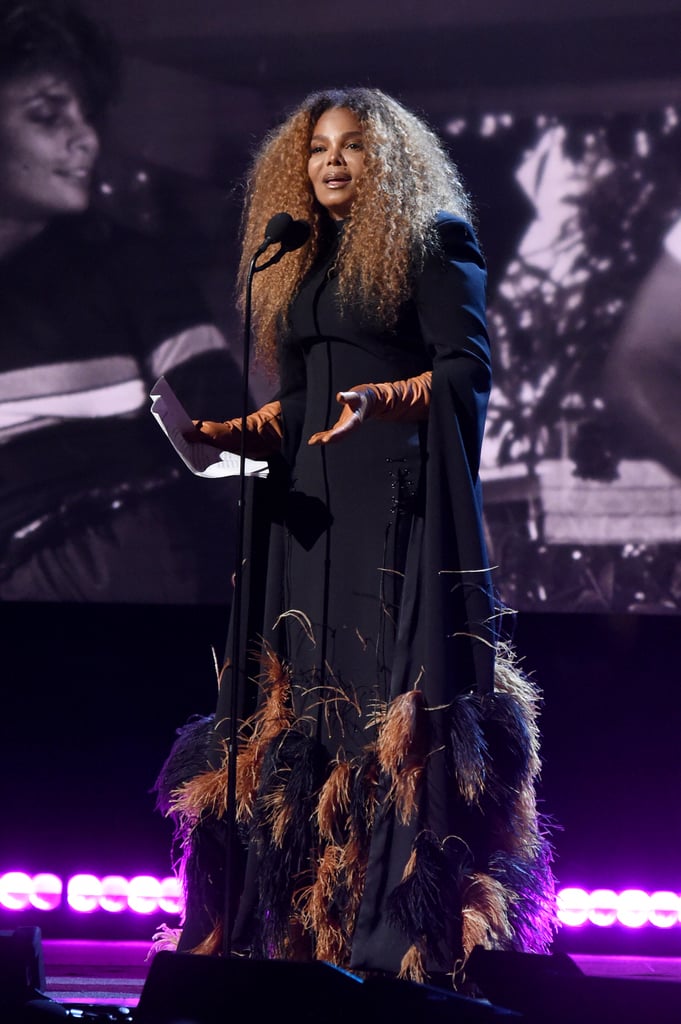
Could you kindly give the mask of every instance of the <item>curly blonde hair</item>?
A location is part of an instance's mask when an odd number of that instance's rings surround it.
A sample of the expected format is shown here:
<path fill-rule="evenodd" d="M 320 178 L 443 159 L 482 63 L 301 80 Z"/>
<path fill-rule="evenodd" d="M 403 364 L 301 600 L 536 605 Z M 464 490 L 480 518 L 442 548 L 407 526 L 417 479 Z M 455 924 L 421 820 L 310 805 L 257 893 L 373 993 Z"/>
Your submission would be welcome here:
<path fill-rule="evenodd" d="M 306 98 L 283 124 L 269 132 L 256 154 L 246 181 L 246 199 L 242 221 L 242 253 L 237 277 L 238 303 L 244 313 L 248 278 L 253 254 L 261 243 L 270 217 L 282 210 L 311 224 L 310 242 L 253 279 L 251 312 L 255 338 L 255 359 L 274 376 L 276 369 L 276 343 L 279 332 L 286 327 L 288 308 L 320 250 L 327 213 L 316 200 L 308 174 L 309 145 L 315 124 L 326 110 L 342 107 L 355 113 L 364 135 L 364 168 L 343 236 L 336 263 L 340 301 L 354 304 L 388 328 L 395 322 L 400 305 L 409 295 L 413 275 L 422 264 L 427 252 L 437 245 L 434 227 L 436 213 L 442 209 L 472 221 L 472 204 L 459 173 L 439 138 L 421 119 L 379 89 L 351 88 L 313 93 Z"/>

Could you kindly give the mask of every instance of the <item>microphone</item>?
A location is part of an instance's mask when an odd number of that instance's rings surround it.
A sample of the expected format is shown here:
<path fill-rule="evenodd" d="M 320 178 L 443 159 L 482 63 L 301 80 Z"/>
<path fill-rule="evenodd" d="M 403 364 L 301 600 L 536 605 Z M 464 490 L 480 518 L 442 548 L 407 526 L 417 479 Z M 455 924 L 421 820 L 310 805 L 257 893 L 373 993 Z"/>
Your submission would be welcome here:
<path fill-rule="evenodd" d="M 281 212 L 274 215 L 269 221 L 266 227 L 264 240 L 256 252 L 256 257 L 265 252 L 271 245 L 279 243 L 281 247 L 277 259 L 287 252 L 293 251 L 301 247 L 309 238 L 311 231 L 309 223 L 303 220 L 294 220 L 287 212 Z"/>

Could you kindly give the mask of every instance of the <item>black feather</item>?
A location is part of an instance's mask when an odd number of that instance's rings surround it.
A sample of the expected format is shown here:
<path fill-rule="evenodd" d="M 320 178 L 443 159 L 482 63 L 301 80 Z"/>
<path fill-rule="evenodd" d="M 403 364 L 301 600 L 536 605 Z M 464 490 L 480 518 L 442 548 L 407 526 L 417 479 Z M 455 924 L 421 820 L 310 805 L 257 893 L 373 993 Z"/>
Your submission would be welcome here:
<path fill-rule="evenodd" d="M 293 891 L 310 877 L 310 856 L 318 847 L 313 811 L 328 763 L 327 755 L 317 742 L 294 730 L 289 730 L 271 742 L 263 760 L 261 780 L 256 800 L 251 836 L 259 851 L 258 877 L 259 903 L 255 941 L 257 954 L 264 957 L 283 957 L 285 953 Z M 267 798 L 283 787 L 285 806 L 290 814 L 284 842 L 279 846 L 275 843 L 269 818 Z"/>
<path fill-rule="evenodd" d="M 551 843 L 546 838 L 541 841 L 537 856 L 531 860 L 516 857 L 499 851 L 490 859 L 489 874 L 503 884 L 506 889 L 516 894 L 518 899 L 509 906 L 509 919 L 514 931 L 513 948 L 522 952 L 545 953 L 550 947 L 559 926 L 555 893 L 555 880 L 552 872 L 553 850 Z"/>
<path fill-rule="evenodd" d="M 460 696 L 453 702 L 450 713 L 450 747 L 448 752 L 451 759 L 452 769 L 460 795 L 469 804 L 477 803 L 482 795 L 488 771 L 489 752 L 483 727 L 481 702 L 477 695 L 468 694 Z"/>
<path fill-rule="evenodd" d="M 523 708 L 516 698 L 509 694 L 497 692 L 486 699 L 483 731 L 489 755 L 489 763 L 486 787 L 486 794 L 494 803 L 502 807 L 516 794 L 531 782 L 529 772 L 532 747 L 532 736 Z"/>
<path fill-rule="evenodd" d="M 388 900 L 388 912 L 391 923 L 405 933 L 412 943 L 421 943 L 425 940 L 427 945 L 434 948 L 444 936 L 445 908 L 443 904 L 445 864 L 442 847 L 433 833 L 423 831 L 414 841 L 415 867 L 411 874 L 396 886 Z"/>
<path fill-rule="evenodd" d="M 165 816 L 169 815 L 173 791 L 198 775 L 212 769 L 211 756 L 215 749 L 215 741 L 214 720 L 213 716 L 194 718 L 175 731 L 177 738 L 174 742 L 151 791 L 157 793 L 156 808 Z"/>

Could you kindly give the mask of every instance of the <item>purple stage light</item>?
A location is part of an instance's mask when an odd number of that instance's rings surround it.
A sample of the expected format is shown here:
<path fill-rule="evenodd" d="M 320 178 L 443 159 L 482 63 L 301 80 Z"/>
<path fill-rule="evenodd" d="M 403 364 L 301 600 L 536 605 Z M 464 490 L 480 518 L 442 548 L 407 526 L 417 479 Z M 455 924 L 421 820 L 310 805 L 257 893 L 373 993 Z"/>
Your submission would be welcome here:
<path fill-rule="evenodd" d="M 618 919 L 618 897 L 617 893 L 609 889 L 598 889 L 591 892 L 589 899 L 589 909 L 588 918 L 590 922 L 599 927 L 609 927 L 615 924 Z"/>
<path fill-rule="evenodd" d="M 630 889 L 620 893 L 617 903 L 617 918 L 620 923 L 631 928 L 639 928 L 648 923 L 650 918 L 650 896 L 646 892 L 636 889 Z"/>
<path fill-rule="evenodd" d="M 160 909 L 169 914 L 179 914 L 181 909 L 180 881 L 174 877 L 156 878 L 149 875 L 136 876 L 130 879 L 117 875 L 108 875 L 101 878 L 89 873 L 75 874 L 65 884 L 56 874 L 40 873 L 33 876 L 21 871 L 11 871 L 0 875 L 0 907 L 12 911 L 23 911 L 32 908 L 45 911 L 57 910 L 62 904 L 64 892 L 69 907 L 79 913 L 92 913 L 99 910 L 114 913 L 129 911 L 147 915 Z"/>
<path fill-rule="evenodd" d="M 0 877 L 0 905 L 10 910 L 26 910 L 30 905 L 30 898 L 33 884 L 29 875 L 19 871 L 11 871 Z"/>
<path fill-rule="evenodd" d="M 41 873 L 34 876 L 32 880 L 32 891 L 30 895 L 31 906 L 39 910 L 50 911 L 58 908 L 62 902 L 63 886 L 62 880 L 56 875 L 49 873 Z"/>
<path fill-rule="evenodd" d="M 94 875 L 76 875 L 69 880 L 67 890 L 68 904 L 75 910 L 88 913 L 100 909 L 113 913 L 130 910 L 140 914 L 150 914 L 161 908 L 168 913 L 180 913 L 180 888 L 178 879 L 172 877 L 161 879 L 148 875 L 136 876 L 129 880 L 121 876 L 109 875 L 100 880 Z"/>
<path fill-rule="evenodd" d="M 580 927 L 588 921 L 589 915 L 589 895 L 586 890 L 576 887 L 569 887 L 561 890 L 557 893 L 557 912 L 559 920 L 567 926 Z"/>
<path fill-rule="evenodd" d="M 84 873 L 73 876 L 67 882 L 67 903 L 73 910 L 83 913 L 90 913 L 100 908 L 103 895 L 102 884 L 96 876 Z"/>
<path fill-rule="evenodd" d="M 647 893 L 639 889 L 628 889 L 618 893 L 610 889 L 595 889 L 590 892 L 580 887 L 566 887 L 557 893 L 557 911 L 560 922 L 569 927 L 580 927 L 590 924 L 603 928 L 619 925 L 629 928 L 640 928 L 646 924 L 668 929 L 681 922 L 681 894 L 663 890 Z"/>
<path fill-rule="evenodd" d="M 681 922 L 681 897 L 674 892 L 662 891 L 652 892 L 650 899 L 650 906 L 649 919 L 650 923 L 659 928 L 669 928 Z"/>
<path fill-rule="evenodd" d="M 102 895 L 98 905 L 104 910 L 111 913 L 119 913 L 128 909 L 128 888 L 129 884 L 127 879 L 121 876 L 111 875 L 103 878 L 101 883 L 102 889 Z"/>
<path fill-rule="evenodd" d="M 159 880 L 151 876 L 138 876 L 130 881 L 128 893 L 128 906 L 134 911 L 141 914 L 149 914 L 158 909 L 161 896 L 161 886 Z"/>
<path fill-rule="evenodd" d="M 182 909 L 181 890 L 181 886 L 178 877 L 167 877 L 162 879 L 160 884 L 161 890 L 161 896 L 158 908 L 172 914 L 180 914 Z"/>
<path fill-rule="evenodd" d="M 25 872 L 17 871 L 12 871 L 0 876 L 0 906 L 10 910 L 25 910 L 31 907 L 41 910 L 54 910 L 61 904 L 63 886 L 62 881 L 55 875 L 47 873 L 42 873 L 32 877 Z"/>

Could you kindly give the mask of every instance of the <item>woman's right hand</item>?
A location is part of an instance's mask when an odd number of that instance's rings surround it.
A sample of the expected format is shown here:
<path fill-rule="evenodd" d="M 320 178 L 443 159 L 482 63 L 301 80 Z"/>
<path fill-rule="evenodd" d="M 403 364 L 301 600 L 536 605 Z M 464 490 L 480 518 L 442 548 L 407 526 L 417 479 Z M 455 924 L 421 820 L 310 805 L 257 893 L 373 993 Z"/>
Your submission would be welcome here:
<path fill-rule="evenodd" d="M 282 439 L 281 406 L 278 400 L 265 405 L 255 412 L 248 415 L 246 419 L 246 432 L 244 447 L 244 453 L 247 458 L 259 460 L 269 458 L 281 450 Z M 183 436 L 191 443 L 205 443 L 224 451 L 241 454 L 241 443 L 243 422 L 241 417 L 222 422 L 199 420 L 193 420 L 194 429 Z"/>
<path fill-rule="evenodd" d="M 194 429 L 184 434 L 185 439 L 191 443 L 205 443 L 222 450 L 233 452 L 238 454 L 240 450 L 240 421 L 234 420 L 222 422 L 199 420 L 193 420 Z"/>

